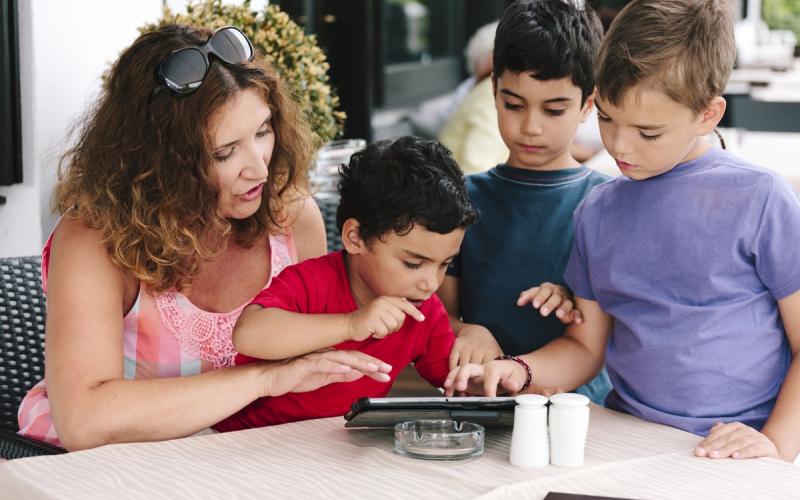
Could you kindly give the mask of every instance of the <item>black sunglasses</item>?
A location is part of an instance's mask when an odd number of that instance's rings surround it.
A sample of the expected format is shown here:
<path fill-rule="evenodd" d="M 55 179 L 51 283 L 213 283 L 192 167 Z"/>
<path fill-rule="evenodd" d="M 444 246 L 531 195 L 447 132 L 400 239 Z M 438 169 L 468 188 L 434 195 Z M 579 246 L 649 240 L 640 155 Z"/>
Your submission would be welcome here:
<path fill-rule="evenodd" d="M 230 26 L 217 29 L 211 34 L 206 42 L 198 47 L 188 47 L 176 50 L 164 58 L 157 67 L 157 77 L 170 91 L 179 96 L 184 96 L 190 94 L 199 88 L 207 74 L 210 66 L 209 55 L 213 55 L 219 60 L 228 64 L 238 64 L 253 60 L 254 50 L 250 40 L 238 29 Z"/>

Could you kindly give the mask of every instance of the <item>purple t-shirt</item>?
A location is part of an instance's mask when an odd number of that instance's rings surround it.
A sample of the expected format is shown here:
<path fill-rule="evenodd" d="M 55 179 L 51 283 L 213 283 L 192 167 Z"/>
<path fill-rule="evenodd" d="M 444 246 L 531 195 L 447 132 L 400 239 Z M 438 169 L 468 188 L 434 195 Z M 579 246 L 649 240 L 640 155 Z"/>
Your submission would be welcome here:
<path fill-rule="evenodd" d="M 604 360 L 614 389 L 605 401 L 608 407 L 702 435 L 717 421 L 740 421 L 760 430 L 771 412 L 792 358 L 776 302 L 800 289 L 800 199 L 792 187 L 775 173 L 749 164 L 720 149 L 712 149 L 699 158 L 684 163 L 659 176 L 638 182 L 622 177 L 595 188 L 575 211 L 575 240 L 564 278 L 576 295 L 594 301 L 615 320 Z"/>

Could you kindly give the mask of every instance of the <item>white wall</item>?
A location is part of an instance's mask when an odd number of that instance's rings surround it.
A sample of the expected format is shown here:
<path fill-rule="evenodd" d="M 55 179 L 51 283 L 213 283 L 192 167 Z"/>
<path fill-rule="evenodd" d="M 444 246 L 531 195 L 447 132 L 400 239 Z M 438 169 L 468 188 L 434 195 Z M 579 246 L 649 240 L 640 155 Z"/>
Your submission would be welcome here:
<path fill-rule="evenodd" d="M 7 205 L 0 205 L 0 256 L 39 254 L 44 241 L 57 220 L 50 210 L 50 197 L 55 180 L 57 159 L 68 145 L 66 141 L 69 129 L 91 105 L 100 87 L 100 76 L 107 67 L 138 35 L 136 27 L 159 18 L 162 0 L 73 0 L 66 2 L 59 0 L 33 0 L 19 3 L 21 111 L 23 170 L 23 184 L 0 188 L 0 194 L 7 196 Z"/>
<path fill-rule="evenodd" d="M 130 45 L 138 35 L 137 27 L 155 21 L 161 14 L 163 0 L 28 0 L 19 2 L 19 11 L 23 176 L 24 183 L 11 186 L 0 186 L 0 195 L 7 197 L 7 203 L 0 206 L 0 257 L 38 254 L 58 218 L 50 210 L 51 192 L 55 182 L 57 161 L 68 146 L 67 135 L 71 126 L 90 108 L 100 89 L 100 76 L 121 51 Z M 167 0 L 166 4 L 174 11 L 182 11 L 185 0 Z M 251 6 L 259 10 L 266 2 L 253 1 Z"/>

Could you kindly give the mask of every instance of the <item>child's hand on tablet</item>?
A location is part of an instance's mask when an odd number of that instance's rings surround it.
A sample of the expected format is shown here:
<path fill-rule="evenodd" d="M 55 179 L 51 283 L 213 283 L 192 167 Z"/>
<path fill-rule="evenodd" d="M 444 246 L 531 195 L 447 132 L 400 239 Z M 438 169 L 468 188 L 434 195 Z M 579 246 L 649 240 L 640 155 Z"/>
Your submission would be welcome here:
<path fill-rule="evenodd" d="M 489 330 L 482 326 L 478 325 L 466 325 L 459 333 L 452 348 L 449 360 L 449 367 L 451 370 L 455 367 L 471 363 L 480 364 L 486 363 L 493 360 L 503 354 L 499 345 Z"/>
<path fill-rule="evenodd" d="M 469 364 L 452 369 L 444 382 L 445 396 L 452 396 L 456 393 L 482 394 L 488 397 L 496 397 L 498 392 L 515 394 L 523 388 L 528 377 L 526 370 L 519 363 L 509 360 L 495 360 L 483 365 Z"/>

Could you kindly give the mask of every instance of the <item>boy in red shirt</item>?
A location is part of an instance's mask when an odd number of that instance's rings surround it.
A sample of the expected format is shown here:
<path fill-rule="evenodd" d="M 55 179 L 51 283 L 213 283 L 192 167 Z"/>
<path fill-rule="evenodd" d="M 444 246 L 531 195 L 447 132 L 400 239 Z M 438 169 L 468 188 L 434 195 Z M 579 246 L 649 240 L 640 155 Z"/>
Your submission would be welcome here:
<path fill-rule="evenodd" d="M 447 267 L 458 252 L 467 226 L 478 218 L 468 198 L 463 175 L 448 150 L 437 142 L 411 137 L 374 143 L 352 157 L 349 164 L 342 166 L 339 186 L 341 199 L 336 218 L 345 250 L 287 267 L 243 312 L 233 332 L 238 364 L 259 360 L 281 360 L 323 349 L 359 350 L 385 362 L 377 374 L 347 382 L 330 384 L 314 391 L 259 399 L 214 427 L 221 432 L 308 419 L 343 415 L 359 397 L 385 397 L 399 373 L 412 361 L 420 374 L 434 386 L 441 387 L 448 373 L 448 361 L 454 338 L 446 311 L 435 293 L 442 281 Z M 342 365 L 341 370 L 353 369 Z"/>

